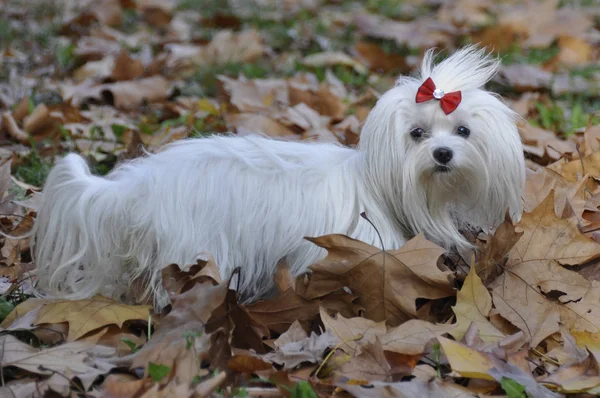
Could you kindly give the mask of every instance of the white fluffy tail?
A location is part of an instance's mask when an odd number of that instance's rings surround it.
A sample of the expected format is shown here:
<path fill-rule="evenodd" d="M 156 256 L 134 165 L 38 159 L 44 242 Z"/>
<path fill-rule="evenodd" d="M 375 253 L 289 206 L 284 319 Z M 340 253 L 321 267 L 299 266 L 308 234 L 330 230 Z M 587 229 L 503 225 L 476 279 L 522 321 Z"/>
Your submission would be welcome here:
<path fill-rule="evenodd" d="M 117 244 L 121 237 L 113 236 L 121 230 L 110 226 L 123 214 L 119 210 L 117 198 L 118 183 L 92 175 L 84 159 L 77 154 L 71 154 L 57 162 L 52 170 L 44 187 L 42 201 L 33 230 L 32 253 L 37 265 L 38 293 L 45 296 L 75 299 L 86 298 L 98 293 L 107 292 L 116 297 L 115 288 L 128 285 L 122 282 L 123 275 L 122 259 L 118 255 Z M 122 220 L 118 225 L 123 225 Z"/>

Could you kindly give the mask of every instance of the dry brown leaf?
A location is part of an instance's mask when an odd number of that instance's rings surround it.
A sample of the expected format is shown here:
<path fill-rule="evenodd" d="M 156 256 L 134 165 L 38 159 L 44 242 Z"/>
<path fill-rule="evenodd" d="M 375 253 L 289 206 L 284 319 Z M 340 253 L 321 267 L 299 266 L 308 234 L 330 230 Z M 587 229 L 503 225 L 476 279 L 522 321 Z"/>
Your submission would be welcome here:
<path fill-rule="evenodd" d="M 512 267 L 525 263 L 533 267 L 532 263 L 538 262 L 545 263 L 556 260 L 559 264 L 571 266 L 579 265 L 600 257 L 600 245 L 581 234 L 572 220 L 561 219 L 557 218 L 554 209 L 554 198 L 549 194 L 543 202 L 533 211 L 524 215 L 518 225 L 524 234 L 511 252 L 507 266 Z"/>
<path fill-rule="evenodd" d="M 562 176 L 568 181 L 573 182 L 580 181 L 586 173 L 596 178 L 600 178 L 600 152 L 595 152 L 590 155 L 586 156 L 582 159 L 577 159 L 567 163 L 556 163 L 548 167 Z"/>
<path fill-rule="evenodd" d="M 366 41 L 359 41 L 354 48 L 358 55 L 359 59 L 371 69 L 371 70 L 379 72 L 387 72 L 394 71 L 399 72 L 408 70 L 409 68 L 406 62 L 406 57 L 400 54 L 386 53 L 380 46 L 375 43 Z"/>
<path fill-rule="evenodd" d="M 185 266 L 181 268 L 177 264 L 172 264 L 162 269 L 162 285 L 169 294 L 169 295 L 174 296 L 187 291 L 192 288 L 194 284 L 208 282 L 215 285 L 224 283 L 220 276 L 219 268 L 212 257 L 207 255 L 207 260 L 197 259 L 196 264 Z"/>
<path fill-rule="evenodd" d="M 103 96 L 112 104 L 117 108 L 122 109 L 130 109 L 140 106 L 144 101 L 153 102 L 163 100 L 167 98 L 170 83 L 163 76 L 155 76 L 137 80 L 112 83 L 101 85 L 96 89 L 97 93 Z"/>
<path fill-rule="evenodd" d="M 228 126 L 231 130 L 236 131 L 238 135 L 263 134 L 273 137 L 292 137 L 296 134 L 293 131 L 277 121 L 265 115 L 245 113 L 243 114 L 230 114 L 226 115 L 225 119 Z"/>
<path fill-rule="evenodd" d="M 2 360 L 3 366 L 14 366 L 37 374 L 48 375 L 54 372 L 67 373 L 81 377 L 85 375 L 93 375 L 97 376 L 110 370 L 111 366 L 94 358 L 94 352 L 100 353 L 102 350 L 105 357 L 115 351 L 106 347 L 100 351 L 102 347 L 80 342 L 73 342 L 43 349 L 38 349 L 22 342 L 11 335 L 2 335 L 0 339 L 0 345 L 2 349 Z"/>
<path fill-rule="evenodd" d="M 461 340 L 464 336 L 465 332 L 470 328 L 472 323 L 478 329 L 480 338 L 485 342 L 495 342 L 504 338 L 504 334 L 494 327 L 490 322 L 488 318 L 492 307 L 492 299 L 490 294 L 477 274 L 473 263 L 461 289 L 457 294 L 456 306 L 451 307 L 456 316 L 456 327 L 448 332 L 457 340 Z"/>
<path fill-rule="evenodd" d="M 484 239 L 480 239 L 476 242 L 479 249 L 479 255 L 477 259 L 477 274 L 482 280 L 485 286 L 503 272 L 503 266 L 508 258 L 508 254 L 522 235 L 522 233 L 517 233 L 511 221 L 507 219 L 496 228 L 493 235 L 487 235 Z"/>
<path fill-rule="evenodd" d="M 265 300 L 250 304 L 246 306 L 251 318 L 263 325 L 276 332 L 281 333 L 285 332 L 294 321 L 306 322 L 316 319 L 319 312 L 319 302 L 316 300 L 307 300 L 299 295 L 291 287 L 272 299 Z"/>
<path fill-rule="evenodd" d="M 397 325 L 416 316 L 415 299 L 420 298 L 435 299 L 454 295 L 450 281 L 450 272 L 440 271 L 437 266 L 437 260 L 444 250 L 438 246 L 428 241 L 421 235 L 410 240 L 400 250 L 384 252 L 375 247 L 342 235 L 329 235 L 308 240 L 328 250 L 328 256 L 311 267 L 312 272 L 308 286 L 301 286 L 300 294 L 310 300 L 347 287 L 358 297 L 357 302 L 365 308 L 365 316 L 375 321 L 386 321 L 391 325 Z"/>
<path fill-rule="evenodd" d="M 281 340 L 276 340 L 275 343 L 276 348 L 273 352 L 263 355 L 262 359 L 268 362 L 281 365 L 286 369 L 293 369 L 303 363 L 320 363 L 323 359 L 327 349 L 335 347 L 339 342 L 338 337 L 329 331 L 322 334 L 318 335 L 313 332 L 310 336 L 300 338 L 299 334 L 292 329 L 291 333 L 295 333 L 296 336 L 287 335 Z M 295 329 L 302 327 L 297 322 Z"/>
<path fill-rule="evenodd" d="M 560 51 L 557 57 L 557 61 L 562 64 L 571 65 L 579 65 L 588 63 L 592 56 L 592 46 L 581 38 L 570 36 L 561 36 L 558 41 L 558 44 Z"/>
<path fill-rule="evenodd" d="M 506 79 L 508 84 L 515 89 L 522 92 L 535 90 L 545 88 L 549 88 L 552 78 L 552 74 L 535 65 L 527 64 L 514 64 L 512 65 L 503 65 L 500 70 L 500 74 Z"/>
<path fill-rule="evenodd" d="M 39 312 L 36 324 L 69 322 L 69 326 L 68 341 L 74 341 L 92 331 L 107 325 L 115 324 L 121 328 L 126 321 L 135 320 L 147 321 L 149 317 L 150 306 L 130 306 L 118 303 L 102 296 L 96 296 L 87 300 L 62 300 L 45 303 Z"/>
<path fill-rule="evenodd" d="M 320 314 L 321 318 L 326 330 L 330 331 L 339 338 L 341 343 L 340 348 L 352 356 L 359 355 L 362 351 L 363 347 L 368 344 L 375 343 L 377 337 L 381 338 L 388 331 L 384 321 L 376 322 L 365 318 L 359 317 L 347 319 L 340 314 L 335 318 L 330 316 L 321 307 Z"/>
<path fill-rule="evenodd" d="M 439 45 L 446 47 L 451 45 L 452 36 L 456 33 L 457 29 L 452 24 L 424 17 L 410 22 L 403 22 L 382 18 L 380 16 L 364 13 L 357 13 L 355 17 L 355 22 L 361 32 L 371 37 L 394 40 L 399 46 L 408 46 L 412 48 L 416 48 L 433 47 Z"/>
<path fill-rule="evenodd" d="M 123 50 L 114 60 L 114 65 L 112 71 L 111 78 L 116 81 L 131 80 L 141 77 L 144 72 L 144 67 L 141 61 L 133 58 L 129 55 L 127 51 Z"/>
<path fill-rule="evenodd" d="M 2 130 L 6 131 L 8 134 L 19 142 L 25 144 L 29 143 L 30 136 L 27 132 L 20 128 L 15 120 L 12 115 L 10 111 L 2 112 L 2 122 L 1 124 Z"/>
<path fill-rule="evenodd" d="M 568 36 L 579 37 L 592 27 L 592 23 L 589 16 L 579 10 L 568 7 L 558 8 L 558 0 L 549 0 L 541 2 L 528 0 L 523 2 L 515 4 L 507 4 L 500 9 L 498 24 L 509 26 L 525 35 L 526 39 L 520 44 L 524 47 L 548 48 L 556 38 L 562 36 Z"/>
<path fill-rule="evenodd" d="M 420 356 L 425 350 L 425 346 L 433 339 L 447 333 L 451 333 L 456 325 L 449 325 L 435 324 L 421 320 L 415 319 L 406 322 L 396 327 L 388 329 L 387 333 L 380 337 L 380 341 L 383 346 L 384 350 L 407 355 Z"/>
<path fill-rule="evenodd" d="M 361 381 L 391 381 L 392 377 L 392 369 L 390 365 L 387 361 L 382 346 L 378 340 L 373 343 L 365 344 L 362 351 L 359 355 L 355 356 L 348 362 L 339 368 L 336 373 L 350 379 Z"/>
<path fill-rule="evenodd" d="M 226 284 L 213 286 L 211 282 L 197 284 L 185 293 L 172 297 L 172 309 L 164 318 L 160 319 L 160 325 L 149 341 L 137 352 L 127 360 L 131 367 L 143 367 L 148 373 L 147 364 L 151 362 L 167 366 L 172 370 L 165 383 L 172 379 L 178 382 L 189 383 L 196 376 L 202 359 L 209 356 L 209 352 L 213 345 L 212 339 L 220 334 L 219 330 L 210 335 L 205 331 L 205 327 L 213 315 L 214 311 L 225 304 L 228 289 Z"/>
<path fill-rule="evenodd" d="M 325 52 L 315 53 L 307 56 L 302 59 L 302 63 L 308 66 L 315 67 L 332 67 L 336 65 L 344 65 L 353 68 L 358 73 L 363 74 L 367 73 L 366 67 L 342 52 L 335 52 L 329 51 Z"/>
<path fill-rule="evenodd" d="M 342 120 L 347 110 L 347 105 L 335 94 L 331 91 L 327 85 L 321 84 L 316 91 L 308 85 L 302 85 L 295 83 L 289 83 L 289 97 L 290 105 L 293 106 L 302 103 L 307 105 L 322 115 L 328 116 L 336 120 Z"/>
<path fill-rule="evenodd" d="M 581 300 L 590 288 L 590 283 L 578 274 L 563 268 L 560 264 L 571 266 L 577 265 L 598 257 L 600 253 L 600 245 L 581 234 L 572 220 L 558 219 L 554 212 L 552 193 L 531 213 L 525 213 L 518 227 L 523 230 L 523 235 L 510 253 L 505 273 L 497 278 L 492 285 L 493 289 L 493 301 L 496 308 L 502 316 L 523 331 L 531 340 L 531 345 L 535 346 L 545 338 L 558 330 L 558 321 L 567 322 L 568 316 L 559 314 L 568 310 L 560 304 Z M 592 320 L 596 312 L 587 314 L 579 312 L 584 320 Z M 558 303 L 544 295 L 558 293 Z M 583 300 L 588 304 L 590 300 Z"/>
<path fill-rule="evenodd" d="M 417 378 L 407 381 L 397 382 L 393 383 L 377 381 L 371 382 L 366 386 L 362 386 L 357 383 L 352 382 L 344 383 L 345 380 L 340 380 L 336 385 L 357 397 L 366 398 L 415 398 L 419 397 L 438 398 L 445 398 L 449 397 L 456 398 L 473 398 L 479 396 L 466 388 L 449 381 L 442 381 L 434 376 L 425 380 Z"/>

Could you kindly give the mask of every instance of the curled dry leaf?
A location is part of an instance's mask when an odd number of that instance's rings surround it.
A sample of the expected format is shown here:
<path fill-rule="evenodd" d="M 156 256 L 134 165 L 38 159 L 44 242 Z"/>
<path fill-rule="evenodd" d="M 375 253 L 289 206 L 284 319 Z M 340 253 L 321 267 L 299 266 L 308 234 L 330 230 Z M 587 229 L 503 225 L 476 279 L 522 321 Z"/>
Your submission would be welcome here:
<path fill-rule="evenodd" d="M 438 246 L 428 241 L 421 235 L 410 240 L 398 251 L 383 251 L 375 247 L 342 235 L 328 235 L 308 240 L 328 250 L 328 256 L 311 267 L 312 273 L 307 286 L 300 286 L 299 294 L 308 299 L 320 297 L 347 287 L 358 297 L 357 302 L 365 308 L 365 316 L 375 321 L 386 321 L 391 325 L 397 325 L 416 316 L 416 298 L 435 299 L 454 295 L 450 280 L 450 272 L 441 271 L 437 266 L 437 260 L 444 250 Z"/>
<path fill-rule="evenodd" d="M 322 334 L 318 335 L 312 332 L 310 336 L 306 335 L 303 338 L 297 329 L 301 327 L 299 323 L 294 323 L 288 332 L 284 333 L 275 343 L 276 348 L 273 352 L 263 355 L 262 359 L 268 362 L 283 365 L 284 369 L 292 369 L 305 362 L 312 363 L 318 363 L 322 361 L 327 349 L 334 347 L 339 341 L 338 337 L 328 331 Z"/>
<path fill-rule="evenodd" d="M 1 125 L 2 129 L 6 131 L 8 134 L 19 142 L 25 144 L 29 143 L 29 139 L 30 137 L 28 133 L 19 127 L 12 115 L 10 111 L 6 111 L 2 113 L 2 121 Z"/>
<path fill-rule="evenodd" d="M 477 244 L 479 251 L 477 262 L 476 273 L 478 277 L 482 279 L 484 286 L 493 280 L 504 271 L 502 267 L 508 259 L 508 254 L 522 235 L 522 232 L 517 232 L 511 221 L 507 218 L 503 223 L 498 226 L 492 235 L 488 235 L 483 239 L 478 239 Z"/>
<path fill-rule="evenodd" d="M 343 52 L 321 52 L 309 55 L 302 60 L 302 63 L 308 66 L 317 67 L 331 67 L 337 65 L 342 65 L 350 67 L 360 74 L 365 74 L 367 71 L 364 65 L 361 64 Z"/>

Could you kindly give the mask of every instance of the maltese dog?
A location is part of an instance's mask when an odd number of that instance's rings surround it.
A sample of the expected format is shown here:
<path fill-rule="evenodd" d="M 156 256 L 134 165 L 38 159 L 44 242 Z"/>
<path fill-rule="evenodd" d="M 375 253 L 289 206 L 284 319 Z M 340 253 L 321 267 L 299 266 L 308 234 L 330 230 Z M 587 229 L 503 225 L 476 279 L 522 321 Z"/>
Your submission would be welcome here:
<path fill-rule="evenodd" d="M 461 49 L 435 66 L 433 50 L 426 52 L 418 78 L 400 77 L 394 87 L 382 95 L 364 123 L 357 149 L 334 144 L 285 142 L 258 136 L 216 136 L 178 141 L 153 154 L 120 165 L 105 178 L 93 175 L 82 157 L 72 153 L 57 162 L 47 179 L 33 232 L 32 251 L 37 264 L 38 290 L 44 294 L 72 299 L 84 298 L 99 293 L 123 300 L 131 290 L 131 283 L 143 282 L 145 298 L 152 297 L 159 308 L 170 302 L 161 285 L 161 269 L 170 264 L 189 265 L 209 253 L 213 257 L 224 279 L 240 266 L 239 295 L 246 302 L 264 298 L 274 291 L 273 274 L 280 260 L 288 264 L 293 276 L 307 271 L 309 266 L 326 255 L 326 251 L 303 238 L 342 233 L 380 248 L 397 249 L 409 238 L 422 233 L 430 240 L 449 250 L 472 247 L 459 231 L 466 229 L 491 229 L 503 221 L 507 210 L 514 220 L 521 216 L 525 173 L 523 150 L 514 113 L 495 95 L 482 88 L 495 74 L 500 63 L 484 51 L 471 46 Z M 359 216 L 365 211 L 368 221 Z"/>

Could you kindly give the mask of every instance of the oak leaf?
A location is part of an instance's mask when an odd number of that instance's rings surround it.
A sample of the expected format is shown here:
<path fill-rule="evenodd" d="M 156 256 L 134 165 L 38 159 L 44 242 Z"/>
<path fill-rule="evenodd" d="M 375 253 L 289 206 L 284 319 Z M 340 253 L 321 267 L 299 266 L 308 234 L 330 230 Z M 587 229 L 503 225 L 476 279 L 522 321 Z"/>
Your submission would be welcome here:
<path fill-rule="evenodd" d="M 551 191 L 541 204 L 532 213 L 525 213 L 518 227 L 523 230 L 523 235 L 511 252 L 503 274 L 492 283 L 494 304 L 499 314 L 523 331 L 535 346 L 548 336 L 558 331 L 558 321 L 574 324 L 586 323 L 586 329 L 596 328 L 595 312 L 589 308 L 595 305 L 592 296 L 591 283 L 577 273 L 565 269 L 562 265 L 575 266 L 596 258 L 600 255 L 600 245 L 581 234 L 575 224 L 570 220 L 556 218 Z M 585 299 L 585 295 L 590 295 L 590 299 Z M 559 300 L 552 299 L 553 295 Z"/>
<path fill-rule="evenodd" d="M 86 300 L 63 300 L 51 302 L 43 305 L 39 312 L 36 324 L 68 322 L 69 324 L 68 341 L 74 341 L 92 331 L 111 324 L 115 324 L 120 327 L 127 321 L 134 320 L 148 321 L 150 306 L 132 306 L 121 304 L 102 296 L 96 296 Z"/>
<path fill-rule="evenodd" d="M 421 298 L 436 299 L 455 295 L 450 282 L 452 272 L 440 270 L 437 266 L 437 259 L 444 253 L 444 249 L 426 240 L 422 234 L 410 240 L 400 250 L 390 251 L 383 251 L 375 247 L 343 235 L 329 235 L 317 238 L 308 238 L 314 243 L 328 250 L 328 256 L 311 267 L 312 273 L 308 286 L 301 286 L 298 293 L 309 300 L 348 287 L 353 294 L 358 296 L 357 303 L 364 307 L 366 317 L 377 322 L 385 320 L 391 325 L 397 325 L 416 316 L 416 299 Z"/>

